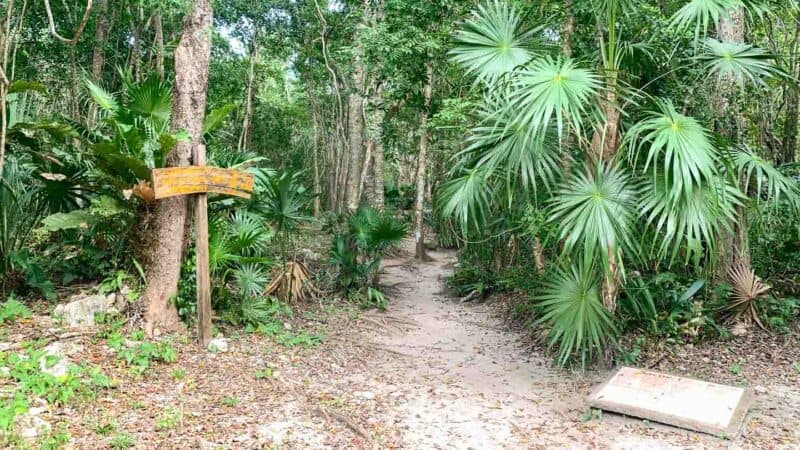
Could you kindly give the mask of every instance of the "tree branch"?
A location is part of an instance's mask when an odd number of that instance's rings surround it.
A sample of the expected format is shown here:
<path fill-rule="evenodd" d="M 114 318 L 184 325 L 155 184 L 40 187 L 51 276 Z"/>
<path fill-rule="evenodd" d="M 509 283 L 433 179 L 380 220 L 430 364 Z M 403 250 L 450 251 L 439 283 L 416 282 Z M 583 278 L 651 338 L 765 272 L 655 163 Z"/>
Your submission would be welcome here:
<path fill-rule="evenodd" d="M 52 11 L 48 0 L 44 0 L 45 7 L 48 19 L 50 32 L 56 39 L 69 45 L 75 45 L 80 38 L 91 14 L 93 2 L 93 0 L 87 0 L 87 5 L 83 16 L 74 34 L 73 38 L 69 39 L 62 37 L 64 36 L 59 35 L 56 29 Z"/>

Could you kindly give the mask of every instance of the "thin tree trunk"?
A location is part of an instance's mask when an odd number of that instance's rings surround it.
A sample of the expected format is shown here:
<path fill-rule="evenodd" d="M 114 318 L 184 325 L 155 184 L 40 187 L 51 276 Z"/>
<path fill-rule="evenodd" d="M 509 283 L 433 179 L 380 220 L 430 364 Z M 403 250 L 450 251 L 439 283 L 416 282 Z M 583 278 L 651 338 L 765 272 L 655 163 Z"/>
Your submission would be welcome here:
<path fill-rule="evenodd" d="M 250 55 L 250 60 L 245 100 L 244 116 L 242 122 L 242 128 L 237 147 L 238 151 L 244 151 L 249 149 L 250 145 L 250 134 L 252 111 L 252 104 L 255 76 L 255 66 L 258 56 L 257 37 L 257 33 L 254 32 L 252 45 Z"/>
<path fill-rule="evenodd" d="M 562 51 L 566 57 L 572 57 L 573 51 L 572 49 L 573 45 L 573 39 L 575 28 L 575 18 L 573 12 L 573 0 L 564 0 L 563 4 L 564 6 L 564 24 L 561 43 L 562 43 Z"/>
<path fill-rule="evenodd" d="M 784 98 L 787 108 L 782 134 L 782 142 L 781 155 L 778 164 L 785 164 L 795 162 L 796 158 L 798 139 L 798 123 L 800 120 L 800 93 L 797 86 L 790 84 L 784 88 Z M 795 17 L 795 31 L 789 52 L 789 72 L 792 77 L 796 79 L 800 74 L 800 55 L 798 55 L 798 49 L 800 42 L 800 17 Z"/>
<path fill-rule="evenodd" d="M 360 201 L 358 186 L 360 182 L 362 156 L 364 152 L 363 137 L 364 133 L 363 114 L 363 99 L 361 91 L 364 83 L 364 71 L 362 59 L 357 56 L 355 64 L 356 65 L 353 77 L 353 87 L 349 97 L 348 112 L 348 160 L 345 190 L 346 206 L 348 211 L 354 211 L 358 208 Z"/>
<path fill-rule="evenodd" d="M 316 99 L 313 94 L 310 81 L 306 77 L 306 83 L 307 93 L 310 105 L 312 124 L 312 139 L 313 161 L 313 192 L 314 196 L 312 209 L 314 217 L 319 217 L 321 213 L 321 188 L 320 175 L 319 152 L 319 130 L 320 126 L 319 107 Z"/>
<path fill-rule="evenodd" d="M 737 206 L 737 222 L 732 224 L 732 232 L 723 231 L 718 238 L 717 249 L 716 280 L 725 279 L 730 269 L 739 262 L 749 261 L 749 249 L 746 243 L 747 218 L 743 208 Z M 729 77 L 725 77 L 718 80 L 712 100 L 712 110 L 716 112 L 715 128 L 718 133 L 733 140 L 738 139 L 741 111 L 732 104 L 732 97 L 731 93 L 736 91 L 737 87 L 734 80 Z M 718 40 L 728 43 L 743 43 L 745 38 L 745 22 L 744 11 L 741 6 L 728 11 L 728 14 L 720 19 L 717 34 Z"/>
<path fill-rule="evenodd" d="M 95 35 L 93 52 L 91 73 L 94 81 L 99 81 L 102 75 L 102 71 L 105 63 L 105 47 L 107 32 L 106 16 L 108 9 L 108 0 L 100 0 L 98 6 L 99 14 L 95 29 Z"/>
<path fill-rule="evenodd" d="M 424 106 L 421 117 L 420 128 L 421 132 L 419 146 L 416 177 L 416 196 L 414 213 L 415 237 L 416 247 L 415 258 L 423 260 L 429 259 L 426 253 L 424 238 L 424 208 L 425 196 L 427 155 L 429 135 L 428 124 L 429 114 L 434 78 L 434 70 L 432 61 L 428 61 L 426 66 L 427 80 L 423 92 L 424 102 Z"/>
<path fill-rule="evenodd" d="M 0 68 L 2 71 L 2 77 L 0 77 L 0 181 L 3 177 L 3 171 L 5 156 L 8 120 L 6 108 L 7 107 L 8 89 L 12 80 L 7 78 L 8 58 L 11 41 L 13 38 L 11 33 L 14 4 L 14 0 L 8 0 L 6 13 L 2 31 L 2 36 L 0 36 Z"/>
<path fill-rule="evenodd" d="M 168 158 L 168 166 L 186 166 L 190 164 L 194 145 L 202 145 L 202 129 L 205 112 L 211 42 L 211 28 L 213 24 L 213 13 L 209 0 L 195 0 L 192 10 L 184 21 L 181 40 L 174 53 L 175 67 L 171 130 L 176 131 L 183 129 L 191 135 L 192 142 L 179 142 Z M 152 336 L 181 329 L 181 323 L 173 299 L 177 293 L 188 212 L 188 197 L 180 196 L 158 201 L 154 212 L 152 250 L 148 259 L 147 284 L 142 300 L 147 309 L 145 317 L 147 334 Z"/>
<path fill-rule="evenodd" d="M 376 95 L 380 101 L 379 105 L 376 109 L 376 113 L 374 127 L 372 135 L 373 144 L 373 186 L 374 192 L 372 205 L 377 211 L 385 211 L 385 205 L 384 168 L 383 170 L 384 161 L 383 130 L 383 126 L 386 116 L 383 111 L 380 90 Z"/>
<path fill-rule="evenodd" d="M 152 19 L 155 37 L 154 36 L 155 56 L 155 70 L 161 80 L 163 81 L 165 77 L 164 62 L 164 41 L 162 17 L 160 12 L 154 15 Z"/>

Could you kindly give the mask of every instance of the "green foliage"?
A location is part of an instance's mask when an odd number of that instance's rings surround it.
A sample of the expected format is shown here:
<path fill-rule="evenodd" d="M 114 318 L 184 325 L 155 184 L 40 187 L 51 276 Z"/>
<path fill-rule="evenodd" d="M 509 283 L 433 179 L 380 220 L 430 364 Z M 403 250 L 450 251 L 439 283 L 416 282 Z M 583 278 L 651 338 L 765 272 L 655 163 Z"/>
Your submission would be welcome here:
<path fill-rule="evenodd" d="M 340 287 L 349 292 L 359 291 L 362 287 L 371 287 L 374 283 L 374 277 L 378 270 L 383 254 L 402 240 L 407 232 L 406 225 L 385 213 L 381 213 L 375 210 L 366 208 L 361 208 L 348 217 L 346 226 L 335 236 L 330 255 L 330 262 L 338 268 L 337 283 Z"/>
<path fill-rule="evenodd" d="M 173 408 L 167 408 L 156 420 L 156 431 L 167 431 L 175 428 L 182 420 L 182 412 Z"/>
<path fill-rule="evenodd" d="M 109 345 L 117 351 L 117 358 L 123 361 L 130 367 L 132 372 L 138 376 L 142 376 L 154 362 L 172 363 L 177 360 L 177 352 L 169 341 L 153 342 L 141 342 L 131 346 L 125 346 L 123 341 L 109 339 Z"/>
<path fill-rule="evenodd" d="M 113 450 L 126 450 L 132 448 L 136 445 L 136 440 L 131 434 L 127 433 L 119 433 L 112 438 L 108 443 L 109 447 Z"/>
<path fill-rule="evenodd" d="M 10 297 L 4 302 L 0 304 L 0 324 L 9 323 L 13 323 L 20 318 L 27 318 L 31 316 L 31 312 L 27 307 L 13 297 Z"/>
<path fill-rule="evenodd" d="M 565 271 L 559 270 L 545 282 L 541 292 L 534 298 L 543 313 L 538 323 L 546 324 L 549 328 L 549 345 L 557 347 L 557 362 L 563 365 L 576 358 L 584 365 L 594 357 L 601 355 L 606 346 L 615 341 L 618 330 L 609 312 L 604 308 L 600 293 L 600 279 L 592 266 L 584 266 Z"/>

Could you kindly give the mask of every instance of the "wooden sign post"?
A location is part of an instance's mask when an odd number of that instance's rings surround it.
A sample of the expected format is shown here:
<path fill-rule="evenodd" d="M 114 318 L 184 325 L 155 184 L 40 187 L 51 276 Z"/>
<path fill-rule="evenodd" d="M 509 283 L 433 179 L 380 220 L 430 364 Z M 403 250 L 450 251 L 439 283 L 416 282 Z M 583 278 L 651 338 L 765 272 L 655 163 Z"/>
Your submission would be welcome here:
<path fill-rule="evenodd" d="M 206 347 L 211 339 L 211 299 L 208 236 L 207 193 L 211 192 L 249 198 L 253 189 L 254 179 L 253 175 L 242 171 L 205 166 L 205 146 L 196 145 L 194 155 L 195 166 L 175 167 L 152 170 L 154 196 L 156 200 L 181 195 L 195 195 L 196 261 L 198 339 L 200 344 Z"/>

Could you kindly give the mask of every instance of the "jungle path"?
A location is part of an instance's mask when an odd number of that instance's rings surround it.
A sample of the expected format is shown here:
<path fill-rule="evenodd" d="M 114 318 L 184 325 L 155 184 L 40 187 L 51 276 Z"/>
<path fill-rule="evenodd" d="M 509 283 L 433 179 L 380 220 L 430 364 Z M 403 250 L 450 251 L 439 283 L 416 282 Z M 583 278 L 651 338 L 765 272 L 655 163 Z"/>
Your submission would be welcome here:
<path fill-rule="evenodd" d="M 584 409 L 583 400 L 597 377 L 587 378 L 549 367 L 547 359 L 520 348 L 518 335 L 510 330 L 488 305 L 477 303 L 463 303 L 447 295 L 445 281 L 457 258 L 453 251 L 430 251 L 431 262 L 420 262 L 413 259 L 413 247 L 406 243 L 400 256 L 384 261 L 381 283 L 390 299 L 385 320 L 390 326 L 373 334 L 376 343 L 397 353 L 386 352 L 385 360 L 375 368 L 392 380 L 386 395 L 399 401 L 389 413 L 400 431 L 401 446 L 411 449 L 502 449 L 548 447 L 579 447 L 620 444 L 649 444 L 637 438 L 617 436 L 628 424 L 582 423 L 577 419 Z"/>
<path fill-rule="evenodd" d="M 383 420 L 396 426 L 396 445 L 410 449 L 512 449 L 545 448 L 724 448 L 733 443 L 722 439 L 607 413 L 601 420 L 581 421 L 579 416 L 588 409 L 583 401 L 593 387 L 609 374 L 602 372 L 575 373 L 552 366 L 549 358 L 520 347 L 520 336 L 509 328 L 489 305 L 461 302 L 448 296 L 444 283 L 457 259 L 453 251 L 430 252 L 431 262 L 413 260 L 413 245 L 406 243 L 401 254 L 384 262 L 380 283 L 390 299 L 386 314 L 364 316 L 387 325 L 371 334 L 376 345 L 387 350 L 373 367 L 373 376 L 383 381 L 380 395 L 395 405 L 385 410 Z M 740 439 L 734 445 L 748 444 Z"/>

